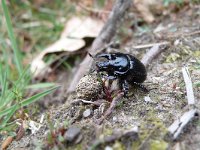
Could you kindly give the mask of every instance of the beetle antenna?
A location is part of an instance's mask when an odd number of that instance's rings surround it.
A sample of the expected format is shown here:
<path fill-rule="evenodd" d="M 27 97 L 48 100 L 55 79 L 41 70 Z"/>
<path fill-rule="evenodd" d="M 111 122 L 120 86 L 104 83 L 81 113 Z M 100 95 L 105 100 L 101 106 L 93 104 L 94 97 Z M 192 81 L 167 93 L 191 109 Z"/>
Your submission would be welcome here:
<path fill-rule="evenodd" d="M 94 59 L 94 56 L 90 53 L 88 51 L 89 56 Z"/>

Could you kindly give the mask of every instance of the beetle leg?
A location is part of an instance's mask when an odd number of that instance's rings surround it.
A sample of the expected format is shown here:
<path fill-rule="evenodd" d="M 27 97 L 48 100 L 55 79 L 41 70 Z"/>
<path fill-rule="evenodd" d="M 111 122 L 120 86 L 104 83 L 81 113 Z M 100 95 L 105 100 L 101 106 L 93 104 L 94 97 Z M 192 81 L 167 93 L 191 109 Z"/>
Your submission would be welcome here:
<path fill-rule="evenodd" d="M 128 92 L 129 88 L 128 82 L 125 80 L 120 80 L 120 85 L 123 92 L 124 92 L 124 96 L 127 97 Z"/>
<path fill-rule="evenodd" d="M 141 89 L 143 90 L 141 91 L 147 92 L 145 93 L 149 92 L 149 90 L 141 84 L 136 82 L 133 82 L 133 84 L 140 88 Z"/>

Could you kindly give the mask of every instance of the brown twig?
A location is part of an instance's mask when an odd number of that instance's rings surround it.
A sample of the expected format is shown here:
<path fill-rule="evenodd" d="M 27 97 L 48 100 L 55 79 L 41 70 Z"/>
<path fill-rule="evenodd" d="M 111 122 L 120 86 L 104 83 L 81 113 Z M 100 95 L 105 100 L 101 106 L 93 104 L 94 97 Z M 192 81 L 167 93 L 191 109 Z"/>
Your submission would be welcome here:
<path fill-rule="evenodd" d="M 166 36 L 168 39 L 180 37 L 192 36 L 193 35 L 200 34 L 200 30 L 198 30 L 188 33 L 179 33 L 171 35 Z"/>
<path fill-rule="evenodd" d="M 117 0 L 112 10 L 106 23 L 102 29 L 99 35 L 94 41 L 90 50 L 89 51 L 93 56 L 99 52 L 100 52 L 99 50 L 111 41 L 115 34 L 119 25 L 120 25 L 121 20 L 123 17 L 128 8 L 131 6 L 132 2 L 132 0 Z M 80 65 L 70 85 L 68 89 L 68 92 L 72 92 L 74 91 L 77 84 L 81 77 L 88 72 L 92 64 L 92 58 L 88 55 L 87 55 Z"/>
<path fill-rule="evenodd" d="M 2 150 L 6 150 L 7 148 L 12 142 L 14 138 L 12 136 L 8 136 L 2 143 L 1 148 Z"/>
<path fill-rule="evenodd" d="M 163 45 L 167 45 L 170 43 L 166 41 L 163 42 L 155 43 L 145 44 L 133 46 L 134 49 L 141 49 L 146 48 L 150 48 L 156 45 L 160 46 Z"/>
<path fill-rule="evenodd" d="M 165 50 L 165 48 L 161 48 L 160 45 L 161 44 L 155 44 L 143 57 L 141 61 L 146 67 L 151 63 L 154 58 L 155 60 L 156 55 L 157 57 L 161 52 Z M 169 44 L 168 42 L 164 43 L 161 45 L 165 45 L 165 46 Z"/>
<path fill-rule="evenodd" d="M 116 106 L 117 102 L 123 97 L 124 93 L 125 92 L 122 92 L 120 93 L 113 99 L 111 104 L 109 108 L 107 109 L 105 113 L 101 118 L 97 120 L 97 124 L 101 124 L 104 120 L 105 119 L 111 114 Z"/>

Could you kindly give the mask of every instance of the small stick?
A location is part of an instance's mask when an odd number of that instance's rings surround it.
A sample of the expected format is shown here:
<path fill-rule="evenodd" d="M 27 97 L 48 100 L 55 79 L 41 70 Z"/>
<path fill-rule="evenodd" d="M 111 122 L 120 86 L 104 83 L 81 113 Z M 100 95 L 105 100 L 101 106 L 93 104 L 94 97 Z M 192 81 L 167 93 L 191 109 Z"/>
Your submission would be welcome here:
<path fill-rule="evenodd" d="M 169 42 L 165 41 L 164 42 L 154 43 L 147 44 L 139 45 L 132 47 L 135 49 L 139 49 L 148 48 L 152 47 L 156 45 L 161 46 L 162 45 L 166 45 L 171 44 Z"/>
<path fill-rule="evenodd" d="M 97 124 L 99 124 L 100 125 L 104 120 L 105 119 L 111 114 L 116 106 L 117 102 L 123 97 L 124 93 L 125 92 L 120 92 L 112 101 L 110 106 L 105 113 L 101 118 L 97 120 Z"/>
<path fill-rule="evenodd" d="M 197 110 L 196 109 L 192 109 L 188 111 L 183 114 L 180 118 L 180 119 L 175 120 L 172 125 L 168 128 L 168 130 L 173 136 L 174 141 L 176 139 L 177 139 L 183 129 L 194 117 L 197 112 Z M 182 69 L 183 77 L 185 82 L 187 94 L 188 105 L 194 105 L 195 103 L 193 90 L 192 85 L 192 83 L 189 72 L 187 67 L 183 67 Z"/>
<path fill-rule="evenodd" d="M 102 101 L 97 101 L 99 100 L 95 101 L 89 101 L 81 99 L 77 99 L 72 102 L 71 103 L 71 104 L 75 104 L 81 102 L 82 102 L 86 104 L 92 104 L 98 106 L 100 106 L 102 103 Z"/>
<path fill-rule="evenodd" d="M 192 83 L 189 72 L 187 67 L 184 66 L 182 69 L 182 72 L 186 88 L 187 94 L 188 105 L 194 105 L 195 103 L 194 94 L 192 86 Z"/>
<path fill-rule="evenodd" d="M 185 112 L 180 118 L 180 119 L 175 120 L 170 126 L 169 128 L 168 126 L 168 130 L 173 136 L 173 140 L 177 139 L 177 138 L 180 134 L 185 126 L 187 125 L 189 121 L 191 121 L 197 112 L 197 110 L 196 109 L 192 109 L 192 110 Z"/>
<path fill-rule="evenodd" d="M 190 36 L 197 34 L 200 34 L 200 30 L 197 30 L 189 33 L 180 33 L 167 36 L 168 40 L 170 38 L 176 38 L 182 36 L 182 37 L 185 36 L 183 37 Z"/>
<path fill-rule="evenodd" d="M 146 67 L 151 63 L 153 59 L 156 59 L 154 58 L 165 49 L 161 48 L 160 49 L 160 45 L 154 45 L 143 57 L 141 61 Z"/>

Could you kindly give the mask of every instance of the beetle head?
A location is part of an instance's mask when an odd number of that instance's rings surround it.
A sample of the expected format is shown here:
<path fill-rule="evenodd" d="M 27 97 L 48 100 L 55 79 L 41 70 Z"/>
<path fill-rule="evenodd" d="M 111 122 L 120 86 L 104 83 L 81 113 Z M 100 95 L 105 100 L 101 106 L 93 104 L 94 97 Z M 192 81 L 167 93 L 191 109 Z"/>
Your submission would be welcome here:
<path fill-rule="evenodd" d="M 107 56 L 104 56 L 108 54 L 98 54 L 94 56 L 92 54 L 88 53 L 91 58 L 95 61 L 96 69 L 98 71 L 104 71 L 108 70 L 109 66 L 109 64 L 110 64 Z"/>
<path fill-rule="evenodd" d="M 97 72 L 98 71 L 106 71 L 110 69 L 110 65 L 109 61 L 96 61 Z"/>

